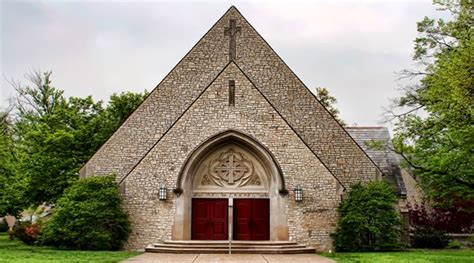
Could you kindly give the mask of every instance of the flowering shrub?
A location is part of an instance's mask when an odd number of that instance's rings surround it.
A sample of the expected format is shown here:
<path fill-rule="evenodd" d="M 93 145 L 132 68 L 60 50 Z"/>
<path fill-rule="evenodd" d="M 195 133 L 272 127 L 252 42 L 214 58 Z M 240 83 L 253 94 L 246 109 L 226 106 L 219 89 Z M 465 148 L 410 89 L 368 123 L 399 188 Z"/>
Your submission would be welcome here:
<path fill-rule="evenodd" d="M 26 244 L 30 245 L 35 243 L 38 239 L 41 233 L 41 227 L 39 223 L 32 223 L 28 221 L 26 222 L 19 222 L 14 226 L 12 231 L 11 236 L 18 239 Z"/>

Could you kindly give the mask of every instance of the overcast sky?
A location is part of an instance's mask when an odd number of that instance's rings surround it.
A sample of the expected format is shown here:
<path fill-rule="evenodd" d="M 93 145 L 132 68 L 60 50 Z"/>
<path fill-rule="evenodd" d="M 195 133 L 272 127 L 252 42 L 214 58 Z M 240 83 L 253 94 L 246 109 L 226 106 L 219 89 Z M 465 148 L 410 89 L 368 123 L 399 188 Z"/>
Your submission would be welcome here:
<path fill-rule="evenodd" d="M 1 0 L 1 93 L 3 106 L 14 91 L 6 81 L 12 79 L 26 83 L 25 74 L 34 70 L 52 70 L 53 86 L 64 90 L 67 96 L 82 96 L 91 95 L 96 99 L 106 100 L 114 92 L 152 90 L 174 66 L 233 3 L 247 19 L 310 89 L 320 86 L 326 87 L 337 99 L 342 118 L 350 125 L 356 123 L 360 126 L 379 125 L 384 106 L 388 105 L 390 98 L 399 94 L 396 71 L 412 67 L 413 41 L 416 36 L 416 23 L 425 16 L 438 17 L 442 14 L 428 1 L 216 1 L 21 1 Z"/>

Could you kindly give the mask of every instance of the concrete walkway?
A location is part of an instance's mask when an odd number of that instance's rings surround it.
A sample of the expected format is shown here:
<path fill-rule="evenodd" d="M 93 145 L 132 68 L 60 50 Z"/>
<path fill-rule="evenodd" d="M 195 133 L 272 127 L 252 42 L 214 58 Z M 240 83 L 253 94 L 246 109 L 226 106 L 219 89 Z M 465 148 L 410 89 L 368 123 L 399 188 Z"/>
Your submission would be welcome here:
<path fill-rule="evenodd" d="M 314 254 L 234 254 L 230 255 L 226 254 L 177 254 L 155 253 L 145 253 L 138 256 L 130 258 L 121 262 L 126 263 L 140 263 L 144 262 L 149 263 L 214 263 L 223 262 L 228 263 L 239 262 L 262 263 L 282 263 L 286 262 L 299 263 L 308 263 L 312 262 L 323 263 L 335 263 L 336 261 L 325 257 Z"/>

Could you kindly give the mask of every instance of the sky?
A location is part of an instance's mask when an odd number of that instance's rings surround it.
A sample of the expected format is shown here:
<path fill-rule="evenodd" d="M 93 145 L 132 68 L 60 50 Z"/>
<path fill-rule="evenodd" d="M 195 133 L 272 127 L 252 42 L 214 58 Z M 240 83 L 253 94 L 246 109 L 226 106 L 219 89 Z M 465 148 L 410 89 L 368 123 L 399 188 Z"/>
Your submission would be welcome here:
<path fill-rule="evenodd" d="M 231 5 L 235 5 L 246 18 L 308 87 L 314 91 L 316 87 L 326 87 L 338 100 L 337 108 L 348 125 L 369 126 L 389 125 L 382 123 L 382 116 L 391 99 L 401 94 L 400 88 L 408 83 L 399 82 L 397 72 L 418 66 L 412 61 L 414 41 L 417 35 L 416 22 L 422 20 L 424 16 L 435 17 L 444 16 L 429 0 L 407 1 L 349 1 L 171 1 L 24 1 L 0 0 L 1 39 L 0 44 L 1 106 L 5 107 L 9 98 L 15 94 L 9 82 L 14 81 L 28 84 L 25 74 L 36 71 L 52 71 L 53 86 L 63 90 L 67 96 L 83 96 L 92 95 L 94 99 L 106 101 L 111 94 L 126 91 L 140 92 L 153 89 Z"/>

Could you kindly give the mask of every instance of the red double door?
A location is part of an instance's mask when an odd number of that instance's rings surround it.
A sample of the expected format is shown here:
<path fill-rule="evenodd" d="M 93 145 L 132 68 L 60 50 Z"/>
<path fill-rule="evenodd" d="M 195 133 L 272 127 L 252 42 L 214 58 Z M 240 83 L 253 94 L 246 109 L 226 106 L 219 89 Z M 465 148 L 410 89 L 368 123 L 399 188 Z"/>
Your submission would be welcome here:
<path fill-rule="evenodd" d="M 228 237 L 228 199 L 193 199 L 192 210 L 192 239 L 197 240 L 226 240 Z M 234 199 L 233 222 L 233 230 L 234 240 L 269 240 L 269 199 Z"/>

